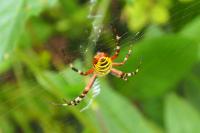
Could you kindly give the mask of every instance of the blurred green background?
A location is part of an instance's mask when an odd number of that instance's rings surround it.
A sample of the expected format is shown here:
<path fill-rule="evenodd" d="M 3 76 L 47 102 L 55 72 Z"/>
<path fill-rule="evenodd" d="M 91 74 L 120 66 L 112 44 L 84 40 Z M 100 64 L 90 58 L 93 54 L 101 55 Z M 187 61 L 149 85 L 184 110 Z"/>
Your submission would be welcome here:
<path fill-rule="evenodd" d="M 0 0 L 0 118 L 0 133 L 11 133 L 15 132 L 36 133 L 120 133 L 200 133 L 200 36 L 200 1 L 196 0 Z M 90 68 L 92 56 L 98 51 L 103 51 L 112 55 L 115 47 L 114 35 L 117 33 L 122 36 L 120 41 L 121 49 L 120 57 L 116 61 L 122 61 L 128 51 L 129 46 L 133 45 L 132 50 L 132 54 L 126 64 L 118 69 L 127 72 L 135 70 L 141 59 L 142 63 L 139 73 L 134 77 L 129 78 L 127 82 L 110 75 L 98 79 L 101 92 L 94 100 L 87 110 L 80 112 L 80 110 L 87 105 L 92 96 L 92 91 L 88 96 L 81 104 L 75 107 L 62 107 L 53 105 L 52 102 L 61 103 L 63 98 L 72 99 L 80 94 L 88 82 L 90 76 L 83 77 L 72 71 L 69 67 L 69 63 L 73 62 L 76 67 L 84 71 Z"/>

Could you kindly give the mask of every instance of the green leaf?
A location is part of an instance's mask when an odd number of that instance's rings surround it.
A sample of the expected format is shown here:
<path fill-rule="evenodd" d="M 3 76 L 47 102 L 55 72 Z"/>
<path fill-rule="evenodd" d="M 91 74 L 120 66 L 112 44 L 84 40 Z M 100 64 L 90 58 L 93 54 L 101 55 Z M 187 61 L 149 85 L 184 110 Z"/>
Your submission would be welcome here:
<path fill-rule="evenodd" d="M 43 6 L 47 4 L 50 5 L 48 6 L 55 4 L 57 0 L 52 0 L 48 1 L 48 3 L 44 2 L 47 0 L 41 1 L 41 0 L 36 1 L 28 0 L 29 1 L 22 0 L 16 1 L 18 0 L 10 0 L 4 1 L 6 0 L 0 0 L 0 43 L 1 41 L 0 50 L 0 72 L 2 72 L 9 68 L 11 63 L 12 62 L 8 61 L 12 56 L 11 52 L 14 50 L 21 34 L 24 29 L 23 30 L 26 21 L 29 16 L 34 15 L 39 15 L 39 14 L 43 8 L 47 6 Z"/>
<path fill-rule="evenodd" d="M 165 119 L 167 131 L 169 133 L 199 133 L 200 131 L 200 115 L 198 111 L 194 108 L 187 102 L 183 99 L 176 96 L 177 95 L 171 94 L 173 95 L 170 95 L 166 98 Z"/>
<path fill-rule="evenodd" d="M 4 0 L 0 0 L 0 39 L 1 43 L 0 48 L 0 63 L 1 65 L 3 61 L 10 59 L 8 58 L 11 57 L 10 53 L 14 48 L 21 32 L 25 19 L 25 15 L 26 17 L 24 10 L 23 11 L 24 0 L 17 1 L 15 0 L 10 0 L 6 1 Z M 2 66 L 0 65 L 0 72 L 2 68 L 1 68 Z M 5 64 L 4 62 L 3 65 Z"/>
<path fill-rule="evenodd" d="M 138 74 L 132 78 L 129 78 L 127 82 L 121 80 L 114 77 L 112 79 L 115 83 L 115 87 L 126 93 L 128 95 L 135 98 L 145 99 L 158 97 L 162 95 L 166 92 L 171 89 L 187 74 L 188 74 L 192 67 L 197 61 L 198 46 L 196 42 L 181 36 L 175 35 L 165 35 L 165 36 L 149 39 L 144 40 L 137 44 L 133 49 L 134 55 L 130 57 L 124 67 L 118 68 L 125 72 L 135 71 L 137 65 L 139 64 L 140 58 L 142 58 L 142 62 L 141 67 Z M 122 59 L 126 54 L 127 50 L 123 49 L 121 55 Z M 122 60 L 117 61 L 123 61 Z"/>
<path fill-rule="evenodd" d="M 197 18 L 193 20 L 193 21 L 189 23 L 181 30 L 180 34 L 184 35 L 185 36 L 189 37 L 195 40 L 200 41 L 199 34 L 200 36 L 200 17 L 197 17 Z"/>
<path fill-rule="evenodd" d="M 181 31 L 180 34 L 181 34 L 198 42 L 199 46 L 198 51 L 199 49 L 198 56 L 200 61 L 200 42 L 199 44 L 200 40 L 199 36 L 200 32 L 200 17 L 198 17 L 184 27 Z"/>
<path fill-rule="evenodd" d="M 112 90 L 108 83 L 101 81 L 100 84 L 102 89 L 100 94 L 97 97 L 97 104 L 94 106 L 93 111 L 97 112 L 97 116 L 102 117 L 101 118 L 101 121 L 100 121 L 102 125 L 100 125 L 101 132 L 107 131 L 108 132 L 113 132 L 118 133 L 125 132 L 130 133 L 134 132 L 143 133 L 157 133 L 162 131 L 159 128 L 154 125 L 147 122 L 147 121 L 135 107 L 129 102 L 124 97 Z M 99 119 L 98 117 L 96 118 Z"/>

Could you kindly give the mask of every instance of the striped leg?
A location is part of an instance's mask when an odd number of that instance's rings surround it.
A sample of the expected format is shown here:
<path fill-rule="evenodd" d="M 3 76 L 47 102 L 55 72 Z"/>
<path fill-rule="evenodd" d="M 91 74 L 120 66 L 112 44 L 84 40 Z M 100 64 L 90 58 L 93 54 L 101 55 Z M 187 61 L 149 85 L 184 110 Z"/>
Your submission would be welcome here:
<path fill-rule="evenodd" d="M 116 39 L 116 49 L 115 53 L 111 58 L 111 60 L 113 60 L 117 58 L 119 54 L 120 50 L 119 41 L 121 37 L 120 38 L 117 34 Z"/>
<path fill-rule="evenodd" d="M 70 64 L 71 69 L 76 72 L 80 74 L 81 75 L 86 76 L 93 73 L 94 69 L 93 71 L 93 68 L 92 68 L 85 72 L 83 72 L 74 67 L 73 64 Z"/>
<path fill-rule="evenodd" d="M 139 72 L 139 67 L 133 72 L 125 73 L 119 70 L 112 68 L 111 70 L 111 74 L 115 76 L 124 80 L 127 80 L 127 78 L 135 75 Z"/>
<path fill-rule="evenodd" d="M 131 48 L 130 48 L 128 52 L 123 61 L 124 62 L 116 63 L 115 62 L 111 64 L 114 66 L 120 66 L 125 64 L 129 57 L 132 51 Z"/>
<path fill-rule="evenodd" d="M 94 74 L 85 88 L 82 93 L 82 94 L 75 98 L 75 99 L 68 102 L 68 101 L 64 99 L 64 103 L 62 104 L 54 104 L 56 105 L 67 106 L 71 106 L 69 105 L 75 106 L 80 103 L 87 94 L 92 87 L 92 85 L 93 85 L 95 81 L 97 76 L 95 75 L 97 74 Z"/>

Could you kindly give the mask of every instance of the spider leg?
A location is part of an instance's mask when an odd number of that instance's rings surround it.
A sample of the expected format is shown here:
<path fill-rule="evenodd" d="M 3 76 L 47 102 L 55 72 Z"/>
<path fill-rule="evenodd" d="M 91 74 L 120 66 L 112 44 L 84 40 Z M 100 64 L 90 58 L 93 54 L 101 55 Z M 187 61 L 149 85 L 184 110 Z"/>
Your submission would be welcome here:
<path fill-rule="evenodd" d="M 93 71 L 93 68 L 92 68 L 85 72 L 83 72 L 73 66 L 73 64 L 70 64 L 71 69 L 76 72 L 83 76 L 86 76 L 93 73 L 94 69 Z"/>
<path fill-rule="evenodd" d="M 53 103 L 56 105 L 67 106 L 71 106 L 69 105 L 75 106 L 80 103 L 87 94 L 92 87 L 97 77 L 97 76 L 98 75 L 94 74 L 85 88 L 81 94 L 73 100 L 72 100 L 68 102 L 68 101 L 64 99 L 64 103 L 62 104 L 57 104 Z"/>
<path fill-rule="evenodd" d="M 139 72 L 139 67 L 133 72 L 131 72 L 125 73 L 119 70 L 112 68 L 111 70 L 111 74 L 115 76 L 124 80 L 127 80 L 127 78 L 135 75 Z"/>
<path fill-rule="evenodd" d="M 121 37 L 117 35 L 116 36 L 116 48 L 115 53 L 111 58 L 111 60 L 113 60 L 117 58 L 119 54 L 120 50 L 119 41 Z"/>
<path fill-rule="evenodd" d="M 130 49 L 129 49 L 127 54 L 126 55 L 123 61 L 124 62 L 115 63 L 115 62 L 111 64 L 114 66 L 121 66 L 125 64 L 129 57 L 132 51 L 130 46 Z"/>

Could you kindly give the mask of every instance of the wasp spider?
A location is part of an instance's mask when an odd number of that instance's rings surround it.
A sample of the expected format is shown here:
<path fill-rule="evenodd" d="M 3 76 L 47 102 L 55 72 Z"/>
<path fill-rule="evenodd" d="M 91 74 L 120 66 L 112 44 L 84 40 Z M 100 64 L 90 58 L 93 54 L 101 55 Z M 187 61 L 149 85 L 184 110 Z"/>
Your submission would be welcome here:
<path fill-rule="evenodd" d="M 68 101 L 64 99 L 64 103 L 58 105 L 67 106 L 71 105 L 74 106 L 80 103 L 87 94 L 93 85 L 97 77 L 105 76 L 106 75 L 110 73 L 115 76 L 124 80 L 127 80 L 127 78 L 133 76 L 137 74 L 139 70 L 139 65 L 137 68 L 134 72 L 125 73 L 121 71 L 114 68 L 113 67 L 117 66 L 121 66 L 125 64 L 129 57 L 131 53 L 131 49 L 130 48 L 126 56 L 123 61 L 118 63 L 113 61 L 118 57 L 120 50 L 119 42 L 120 38 L 119 36 L 116 36 L 116 50 L 114 55 L 110 57 L 109 55 L 103 52 L 97 52 L 93 59 L 93 64 L 92 68 L 85 72 L 83 72 L 74 67 L 71 63 L 70 65 L 71 69 L 76 72 L 83 76 L 92 75 L 92 76 L 89 82 L 80 95 L 73 100 L 72 100 L 68 102 Z"/>

